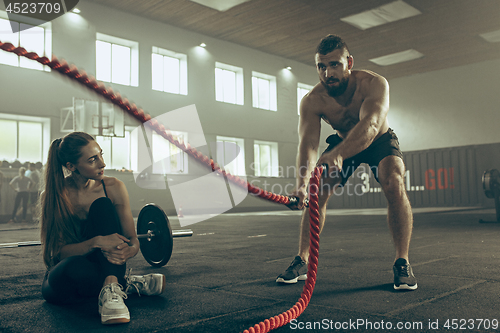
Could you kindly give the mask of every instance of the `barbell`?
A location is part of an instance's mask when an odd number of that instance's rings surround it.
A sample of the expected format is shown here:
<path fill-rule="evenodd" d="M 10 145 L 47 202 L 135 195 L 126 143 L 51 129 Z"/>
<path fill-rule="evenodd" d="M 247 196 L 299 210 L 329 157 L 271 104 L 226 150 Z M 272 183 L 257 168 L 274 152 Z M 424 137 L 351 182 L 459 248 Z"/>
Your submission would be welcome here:
<path fill-rule="evenodd" d="M 157 204 L 147 204 L 140 211 L 137 222 L 137 236 L 139 240 L 141 252 L 146 261 L 151 265 L 155 267 L 161 267 L 167 264 L 171 257 L 173 249 L 173 238 L 184 237 L 192 237 L 193 231 L 189 229 L 172 231 L 168 217 L 162 209 Z M 22 241 L 24 242 L 6 243 L 0 244 L 0 249 L 5 248 L 9 248 L 33 246 L 37 246 L 41 245 L 41 241 Z"/>
<path fill-rule="evenodd" d="M 486 197 L 489 198 L 495 198 L 495 190 L 496 190 L 500 189 L 500 172 L 495 169 L 491 169 L 493 170 L 488 170 L 484 172 L 482 178 L 483 188 L 485 192 Z"/>
<path fill-rule="evenodd" d="M 486 221 L 481 219 L 479 223 L 500 223 L 500 172 L 496 169 L 492 169 L 484 172 L 482 178 L 483 189 L 487 198 L 493 198 L 495 201 L 495 206 L 497 221 Z"/>

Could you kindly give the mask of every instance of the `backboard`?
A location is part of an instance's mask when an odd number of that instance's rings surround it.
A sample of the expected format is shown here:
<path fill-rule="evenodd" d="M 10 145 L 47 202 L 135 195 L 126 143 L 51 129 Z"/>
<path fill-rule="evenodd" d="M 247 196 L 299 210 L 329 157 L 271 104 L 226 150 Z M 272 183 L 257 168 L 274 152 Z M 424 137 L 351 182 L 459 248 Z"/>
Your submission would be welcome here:
<path fill-rule="evenodd" d="M 60 116 L 61 132 L 65 132 L 82 131 L 95 136 L 118 137 L 124 137 L 125 133 L 124 116 L 124 112 L 120 109 L 111 103 L 105 103 L 97 101 L 78 98 L 73 98 L 73 107 L 62 108 Z"/>

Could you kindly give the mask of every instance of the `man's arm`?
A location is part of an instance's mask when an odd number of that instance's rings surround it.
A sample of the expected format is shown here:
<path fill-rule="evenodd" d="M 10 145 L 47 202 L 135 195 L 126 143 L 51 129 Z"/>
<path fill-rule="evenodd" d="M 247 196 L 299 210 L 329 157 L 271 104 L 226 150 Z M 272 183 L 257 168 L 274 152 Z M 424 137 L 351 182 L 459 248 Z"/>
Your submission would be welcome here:
<path fill-rule="evenodd" d="M 344 160 L 357 154 L 369 147 L 379 133 L 386 122 L 387 115 L 389 108 L 389 86 L 386 80 L 380 76 L 376 76 L 370 80 L 367 87 L 365 88 L 368 92 L 361 106 L 359 116 L 360 120 L 349 132 L 346 138 L 329 153 L 318 161 L 318 164 L 326 163 L 330 166 L 334 165 L 340 168 Z"/>
<path fill-rule="evenodd" d="M 300 109 L 299 126 L 298 130 L 299 138 L 299 143 L 297 157 L 297 168 L 296 191 L 303 190 L 307 193 L 307 186 L 309 182 L 310 176 L 314 168 L 317 157 L 317 152 L 319 144 L 321 125 L 321 118 L 315 106 L 314 99 L 311 95 L 306 95 L 301 102 Z"/>

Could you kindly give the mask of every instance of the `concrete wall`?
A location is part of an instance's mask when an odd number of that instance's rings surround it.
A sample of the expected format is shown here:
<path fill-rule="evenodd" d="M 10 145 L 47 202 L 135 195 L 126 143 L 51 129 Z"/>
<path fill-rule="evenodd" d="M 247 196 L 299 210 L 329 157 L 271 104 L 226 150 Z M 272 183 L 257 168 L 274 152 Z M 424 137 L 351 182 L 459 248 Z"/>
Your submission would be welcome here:
<path fill-rule="evenodd" d="M 496 60 L 395 79 L 390 81 L 391 93 L 390 124 L 397 131 L 403 151 L 407 151 L 495 143 L 500 142 L 500 85 L 498 79 L 500 75 L 500 60 Z"/>

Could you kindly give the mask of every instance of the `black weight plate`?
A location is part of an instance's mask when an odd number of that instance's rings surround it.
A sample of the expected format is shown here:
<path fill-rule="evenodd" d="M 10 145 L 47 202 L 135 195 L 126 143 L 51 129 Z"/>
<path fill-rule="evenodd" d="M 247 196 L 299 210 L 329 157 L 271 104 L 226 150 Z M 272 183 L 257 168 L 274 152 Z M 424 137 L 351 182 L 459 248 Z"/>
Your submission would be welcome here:
<path fill-rule="evenodd" d="M 150 241 L 146 238 L 139 238 L 142 255 L 149 264 L 155 267 L 161 267 L 167 264 L 171 256 L 173 248 L 173 241 L 172 230 L 168 218 L 162 209 L 158 206 L 154 204 L 148 204 L 141 209 L 137 223 L 137 235 L 147 234 L 150 229 L 154 234 Z"/>
<path fill-rule="evenodd" d="M 495 186 L 499 186 L 500 178 L 500 172 L 495 169 L 491 169 L 493 170 L 489 170 L 485 171 L 482 178 L 483 188 L 485 192 L 486 197 L 490 198 L 494 198 L 495 197 L 494 192 L 495 194 Z"/>

